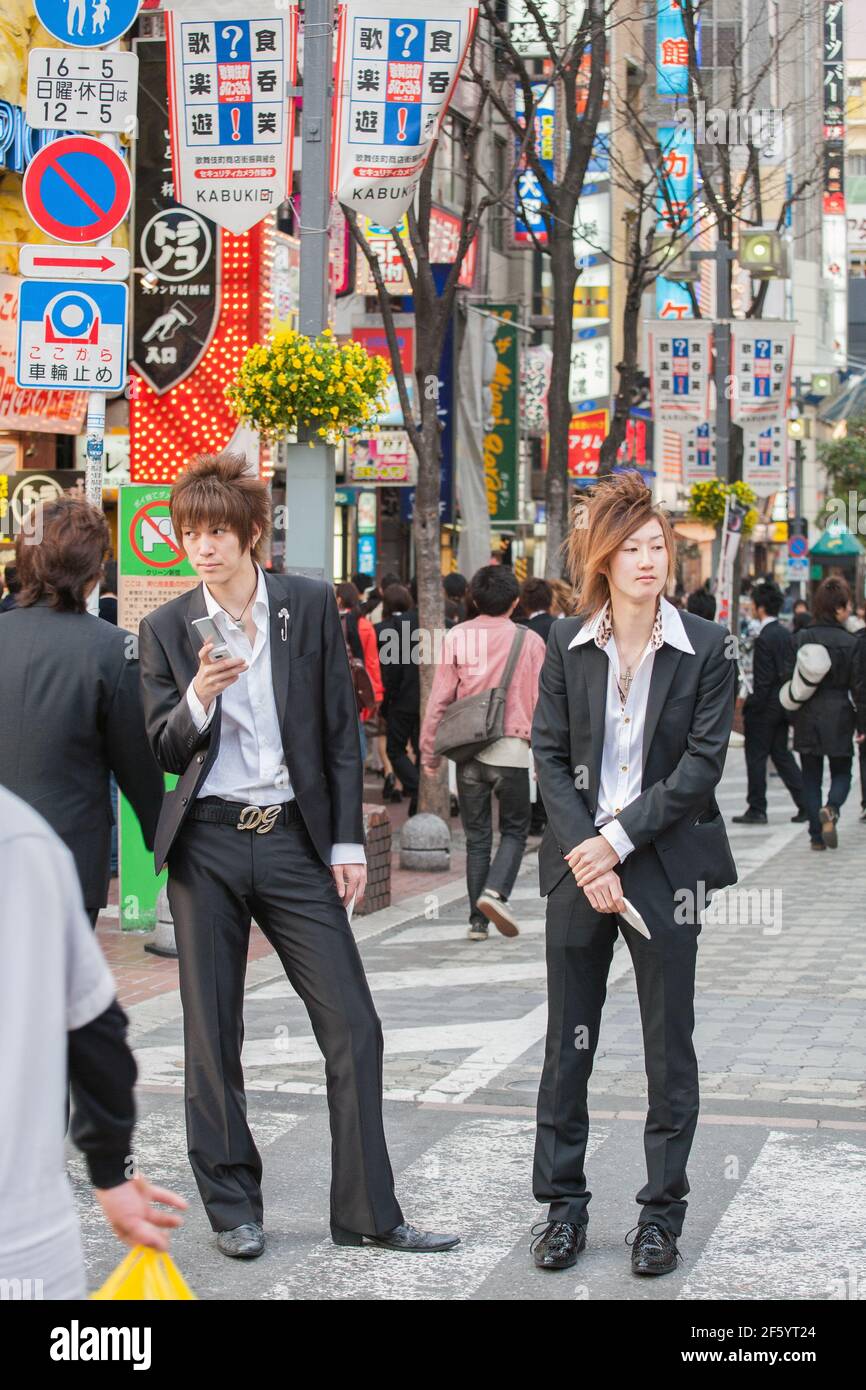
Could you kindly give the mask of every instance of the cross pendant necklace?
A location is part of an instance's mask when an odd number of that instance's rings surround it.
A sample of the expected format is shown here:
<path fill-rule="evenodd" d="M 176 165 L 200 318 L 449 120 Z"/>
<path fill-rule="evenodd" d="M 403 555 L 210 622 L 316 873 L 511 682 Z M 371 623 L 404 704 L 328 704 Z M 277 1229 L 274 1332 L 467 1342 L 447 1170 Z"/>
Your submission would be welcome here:
<path fill-rule="evenodd" d="M 618 686 L 621 700 L 624 705 L 627 702 L 628 696 L 633 679 L 631 668 L 627 667 L 625 673 L 618 681 Z"/>

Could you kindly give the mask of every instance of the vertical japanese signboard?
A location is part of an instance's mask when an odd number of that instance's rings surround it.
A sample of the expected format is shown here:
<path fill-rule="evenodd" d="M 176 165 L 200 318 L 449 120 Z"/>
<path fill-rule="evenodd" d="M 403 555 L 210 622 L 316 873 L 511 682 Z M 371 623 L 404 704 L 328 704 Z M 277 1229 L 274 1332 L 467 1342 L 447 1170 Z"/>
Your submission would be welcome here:
<path fill-rule="evenodd" d="M 732 372 L 735 388 L 732 400 L 731 416 L 734 423 L 760 431 L 785 421 L 790 390 L 795 326 L 792 322 L 765 320 L 734 320 L 731 326 Z"/>
<path fill-rule="evenodd" d="M 220 236 L 213 220 L 179 205 L 172 176 L 170 139 L 162 93 L 165 80 L 166 46 L 161 40 L 137 42 L 142 77 L 138 137 L 135 148 L 134 244 L 137 264 L 150 275 L 133 277 L 133 314 L 132 364 L 158 395 L 163 395 L 194 371 L 211 342 L 220 312 Z"/>
<path fill-rule="evenodd" d="M 484 477 L 490 518 L 493 523 L 514 523 L 517 519 L 517 476 L 519 453 L 518 415 L 519 407 L 518 306 L 514 304 L 490 304 L 487 311 L 504 322 L 497 323 L 492 342 L 495 353 L 495 366 L 489 387 L 491 406 L 483 442 Z"/>
<path fill-rule="evenodd" d="M 689 235 L 694 227 L 694 210 L 696 187 L 696 168 L 694 134 L 688 127 L 667 125 L 658 127 L 658 141 L 661 151 L 660 181 L 656 197 L 657 231 L 660 236 L 682 236 L 685 250 Z M 659 318 L 677 320 L 694 317 L 691 298 L 684 284 L 659 276 L 656 281 L 656 313 Z"/>
<path fill-rule="evenodd" d="M 514 231 L 513 240 L 519 246 L 547 245 L 548 231 L 543 210 L 546 206 L 547 200 L 535 170 L 524 157 L 518 170 L 515 185 Z M 555 132 L 556 86 L 553 82 L 539 82 L 531 84 L 534 134 L 529 138 L 541 168 L 551 182 L 555 180 Z M 525 128 L 525 105 L 523 89 L 517 82 L 515 88 L 515 115 Z"/>
<path fill-rule="evenodd" d="M 663 97 L 676 97 L 688 94 L 689 46 L 684 23 L 681 0 L 657 0 L 656 23 L 656 94 Z M 696 17 L 696 53 L 699 59 L 699 21 Z"/>
<path fill-rule="evenodd" d="M 332 184 L 339 202 L 387 227 L 396 225 L 411 206 L 420 177 L 458 77 L 477 18 L 477 6 L 448 0 L 437 0 L 433 17 L 423 13 L 429 7 L 420 5 L 418 15 L 397 0 L 350 0 L 341 7 L 338 31 L 334 115 Z"/>
<path fill-rule="evenodd" d="M 174 533 L 169 512 L 170 487 L 131 484 L 119 488 L 118 527 L 118 625 L 137 637 L 140 619 L 165 602 L 194 587 L 198 581 Z M 131 806 L 121 793 L 119 807 L 120 882 L 120 923 L 123 930 L 152 930 L 156 924 L 156 899 L 167 874 L 155 875 L 152 854 L 145 846 L 138 820 Z M 168 790 L 177 780 L 172 777 L 165 782 Z"/>
<path fill-rule="evenodd" d="M 286 86 L 296 78 L 298 5 L 287 3 L 288 17 L 189 20 L 170 12 L 165 16 L 168 45 L 169 105 L 175 193 L 178 202 L 234 233 L 243 232 L 256 224 L 284 200 L 291 186 L 295 102 L 285 98 Z"/>
<path fill-rule="evenodd" d="M 647 356 L 650 366 L 651 391 L 653 419 L 657 428 L 665 427 L 689 433 L 709 418 L 710 360 L 713 336 L 713 324 L 700 319 L 673 327 L 663 322 L 650 322 L 647 326 Z"/>

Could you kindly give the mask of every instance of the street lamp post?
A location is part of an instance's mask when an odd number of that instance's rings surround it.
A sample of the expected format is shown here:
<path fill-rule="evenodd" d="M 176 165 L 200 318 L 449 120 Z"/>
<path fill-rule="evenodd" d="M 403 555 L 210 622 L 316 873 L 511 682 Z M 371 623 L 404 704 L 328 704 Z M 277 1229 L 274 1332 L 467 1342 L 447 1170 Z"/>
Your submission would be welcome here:
<path fill-rule="evenodd" d="M 331 115 L 334 0 L 306 0 L 304 22 L 302 139 L 299 298 L 299 330 L 314 338 L 327 326 L 329 287 L 329 252 Z M 333 577 L 333 524 L 335 500 L 335 449 L 312 436 L 308 443 L 301 435 L 299 444 L 287 446 L 286 491 L 286 567 L 328 579 Z"/>

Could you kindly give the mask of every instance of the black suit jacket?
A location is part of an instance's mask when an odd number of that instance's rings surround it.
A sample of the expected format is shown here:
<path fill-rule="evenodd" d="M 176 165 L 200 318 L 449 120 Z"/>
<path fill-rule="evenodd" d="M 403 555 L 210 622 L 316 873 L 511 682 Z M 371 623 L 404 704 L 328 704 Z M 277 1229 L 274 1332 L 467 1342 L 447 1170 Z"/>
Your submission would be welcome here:
<path fill-rule="evenodd" d="M 530 618 L 518 617 L 515 622 L 537 633 L 546 644 L 551 628 L 558 620 L 552 613 L 540 613 Z"/>
<path fill-rule="evenodd" d="M 664 645 L 655 653 L 645 721 L 642 792 L 617 818 L 636 849 L 653 843 L 673 890 L 687 889 L 694 892 L 702 881 L 707 892 L 731 884 L 737 877 L 723 821 L 713 794 L 722 774 L 733 717 L 736 676 L 735 662 L 727 656 L 725 628 L 683 611 L 680 615 L 695 655 Z M 562 856 L 594 833 L 602 757 L 609 658 L 593 641 L 568 649 L 581 624 L 580 619 L 563 619 L 552 624 L 532 728 L 532 749 L 548 822 L 539 854 L 541 895 L 549 894 L 569 869 Z M 589 784 L 579 790 L 576 781 Z"/>
<path fill-rule="evenodd" d="M 111 770 L 136 812 L 148 847 L 152 846 L 165 783 L 146 740 L 134 636 L 90 614 L 60 612 L 42 603 L 5 612 L 0 628 L 0 667 L 3 693 L 0 702 L 0 782 L 41 813 L 74 855 L 86 908 L 91 912 L 105 905 L 108 894 L 112 813 L 109 777 Z"/>
<path fill-rule="evenodd" d="M 416 647 L 413 637 L 418 630 L 418 610 L 413 609 L 391 617 L 376 625 L 384 696 L 380 709 L 384 718 L 390 713 L 405 713 L 418 717 L 420 710 L 420 674 L 418 662 L 411 659 Z M 399 660 L 393 660 L 395 654 L 399 656 Z"/>
<path fill-rule="evenodd" d="M 753 652 L 753 690 L 744 703 L 744 713 L 755 718 L 773 721 L 784 717 L 785 713 L 778 698 L 782 684 L 789 678 L 793 670 L 795 655 L 793 637 L 789 630 L 776 619 L 765 626 L 757 636 Z"/>
<path fill-rule="evenodd" d="M 363 778 L 356 701 L 336 602 L 330 584 L 300 576 L 266 574 L 270 614 L 270 649 L 273 685 L 286 763 L 297 804 L 316 849 L 327 865 L 334 842 L 364 844 L 362 804 Z M 221 696 L 210 725 L 199 734 L 184 694 L 198 671 L 201 640 L 191 623 L 207 613 L 202 585 L 162 606 L 142 620 L 139 633 L 143 696 L 148 736 L 158 761 L 167 772 L 180 774 L 176 788 L 165 796 L 154 845 L 157 873 L 161 870 L 201 785 L 218 755 L 221 719 Z"/>

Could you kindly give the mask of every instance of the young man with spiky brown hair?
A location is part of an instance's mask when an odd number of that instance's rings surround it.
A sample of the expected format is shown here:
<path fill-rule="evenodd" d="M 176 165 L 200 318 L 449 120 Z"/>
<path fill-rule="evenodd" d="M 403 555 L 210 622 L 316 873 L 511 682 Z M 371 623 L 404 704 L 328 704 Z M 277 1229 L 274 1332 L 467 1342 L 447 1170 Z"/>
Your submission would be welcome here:
<path fill-rule="evenodd" d="M 637 474 L 627 473 L 601 481 L 579 506 L 569 541 L 569 566 L 577 591 L 577 617 L 555 622 L 551 628 L 532 729 L 532 750 L 549 823 L 539 852 L 540 890 L 547 899 L 546 921 L 549 1011 L 546 1052 L 538 1103 L 534 1190 L 537 1201 L 548 1203 L 548 1218 L 534 1245 L 535 1263 L 545 1270 L 572 1266 L 585 1245 L 589 1199 L 584 1168 L 588 1134 L 587 1088 L 596 1047 L 614 943 L 620 930 L 633 962 L 642 1021 L 649 1104 L 645 1132 L 647 1183 L 636 1196 L 641 1212 L 631 1253 L 634 1273 L 657 1276 L 675 1270 L 688 1190 L 686 1165 L 699 1113 L 698 1070 L 693 1044 L 695 967 L 701 910 L 710 892 L 736 881 L 736 872 L 715 794 L 723 769 L 734 712 L 735 655 L 725 628 L 671 606 L 663 596 L 673 576 L 674 544 L 671 525 Z"/>
<path fill-rule="evenodd" d="M 252 914 L 272 945 L 307 1009 L 325 1060 L 332 1141 L 331 1232 L 335 1243 L 421 1251 L 448 1249 L 458 1238 L 421 1232 L 405 1223 L 395 1196 L 382 1119 L 382 1034 L 345 907 L 363 895 L 366 877 L 362 807 L 362 778 L 356 700 L 332 586 L 299 575 L 267 575 L 257 560 L 271 520 L 266 484 L 248 471 L 244 457 L 224 455 L 196 458 L 171 489 L 172 526 L 202 584 L 150 614 L 140 625 L 140 651 L 147 730 L 160 765 L 180 778 L 165 800 L 154 847 L 157 872 L 167 861 L 184 1015 L 187 1138 L 190 1160 L 220 1251 L 233 1258 L 255 1258 L 264 1250 L 262 1164 L 247 1123 L 241 1057 L 244 979 Z M 229 655 L 202 638 L 195 622 L 213 618 Z"/>

